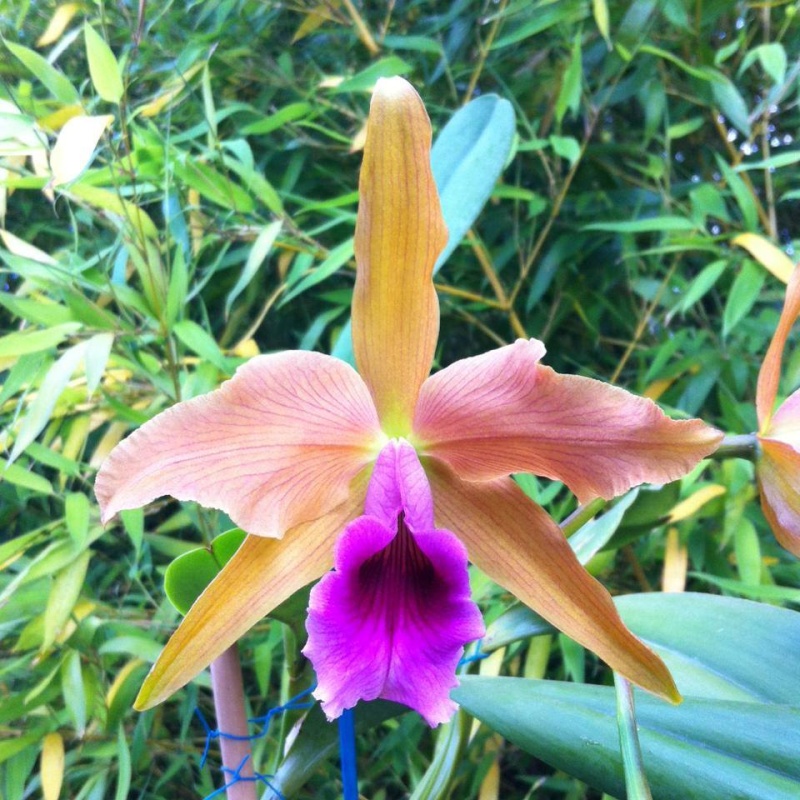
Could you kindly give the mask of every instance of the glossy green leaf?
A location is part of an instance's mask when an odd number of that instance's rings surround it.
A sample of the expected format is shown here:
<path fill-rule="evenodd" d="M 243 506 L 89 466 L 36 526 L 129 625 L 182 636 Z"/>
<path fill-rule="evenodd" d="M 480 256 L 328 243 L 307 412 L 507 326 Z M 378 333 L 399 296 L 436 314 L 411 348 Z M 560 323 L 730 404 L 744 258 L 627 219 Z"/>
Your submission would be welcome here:
<path fill-rule="evenodd" d="M 671 671 L 682 694 L 712 699 L 782 703 L 796 702 L 800 669 L 800 648 L 787 647 L 786 642 L 800 642 L 800 613 L 742 599 L 690 593 L 672 594 L 649 593 L 616 597 L 615 603 L 625 624 L 662 657 Z M 484 650 L 491 650 L 520 639 L 549 632 L 552 628 L 532 611 L 518 604 L 490 624 L 482 644 Z"/>
<path fill-rule="evenodd" d="M 215 538 L 210 548 L 200 548 L 189 551 L 172 561 L 166 570 L 164 582 L 165 592 L 172 605 L 182 614 L 186 614 L 194 602 L 227 562 L 247 535 L 239 529 L 232 529 Z"/>
<path fill-rule="evenodd" d="M 689 698 L 676 707 L 642 694 L 636 694 L 637 720 L 644 763 L 654 800 L 719 800 L 737 797 L 750 800 L 795 800 L 800 794 L 800 708 L 792 706 Z M 519 747 L 547 763 L 615 797 L 624 797 L 625 787 L 615 716 L 614 689 L 606 687 L 502 677 L 490 678 L 467 676 L 451 695 L 466 710 Z"/>

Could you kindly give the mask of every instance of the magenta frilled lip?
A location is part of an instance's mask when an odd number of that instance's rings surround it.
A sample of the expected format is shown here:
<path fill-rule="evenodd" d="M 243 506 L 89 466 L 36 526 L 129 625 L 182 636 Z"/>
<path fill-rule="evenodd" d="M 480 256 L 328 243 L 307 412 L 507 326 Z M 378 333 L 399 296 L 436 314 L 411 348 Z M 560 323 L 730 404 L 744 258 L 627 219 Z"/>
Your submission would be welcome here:
<path fill-rule="evenodd" d="M 479 610 L 470 598 L 466 548 L 452 532 L 435 528 L 431 491 L 427 478 L 414 449 L 404 440 L 392 440 L 380 451 L 369 485 L 363 515 L 348 525 L 336 544 L 334 571 L 327 573 L 312 591 L 307 622 L 308 642 L 303 651 L 315 667 L 318 682 L 315 694 L 330 720 L 361 700 L 386 699 L 400 702 L 415 710 L 432 726 L 448 720 L 456 708 L 448 693 L 457 685 L 456 669 L 466 644 L 484 635 L 484 627 Z"/>

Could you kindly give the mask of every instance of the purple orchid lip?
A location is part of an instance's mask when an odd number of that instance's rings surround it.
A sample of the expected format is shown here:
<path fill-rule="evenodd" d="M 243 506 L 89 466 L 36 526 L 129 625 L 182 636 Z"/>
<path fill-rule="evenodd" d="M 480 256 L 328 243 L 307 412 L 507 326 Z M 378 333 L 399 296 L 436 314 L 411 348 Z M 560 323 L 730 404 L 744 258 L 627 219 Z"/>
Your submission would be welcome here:
<path fill-rule="evenodd" d="M 319 680 L 315 693 L 330 720 L 360 701 L 382 698 L 402 703 L 419 712 L 432 727 L 450 719 L 457 707 L 448 694 L 457 684 L 456 669 L 466 644 L 485 634 L 479 610 L 470 598 L 466 548 L 452 532 L 434 528 L 432 491 L 414 449 L 404 440 L 391 440 L 379 454 L 366 496 L 365 514 L 348 525 L 336 544 L 335 567 L 312 591 L 307 622 L 309 638 L 303 653 L 313 662 Z"/>

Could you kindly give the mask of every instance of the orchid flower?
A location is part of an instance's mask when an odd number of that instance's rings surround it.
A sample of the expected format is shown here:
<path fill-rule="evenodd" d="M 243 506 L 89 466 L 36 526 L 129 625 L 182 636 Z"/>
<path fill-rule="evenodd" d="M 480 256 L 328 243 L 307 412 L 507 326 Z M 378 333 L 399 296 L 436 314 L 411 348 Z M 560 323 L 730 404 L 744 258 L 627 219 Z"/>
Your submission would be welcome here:
<path fill-rule="evenodd" d="M 392 698 L 413 707 L 432 725 L 448 718 L 455 708 L 448 696 L 464 644 L 483 635 L 480 616 L 469 596 L 467 557 L 502 586 L 629 679 L 663 698 L 680 698 L 665 664 L 625 628 L 607 591 L 581 567 L 557 524 L 513 482 L 510 473 L 527 472 L 564 482 L 583 503 L 597 497 L 609 499 L 642 482 L 664 483 L 683 476 L 716 447 L 722 435 L 698 420 L 672 421 L 652 402 L 592 379 L 558 374 L 540 363 L 546 352 L 542 342 L 527 339 L 453 364 L 428 378 L 437 342 L 439 315 L 431 271 L 448 238 L 430 165 L 431 129 L 422 101 L 406 80 L 379 80 L 371 104 L 361 175 L 355 245 L 357 272 L 352 309 L 354 353 L 358 369 L 318 352 L 285 352 L 254 357 L 218 390 L 163 411 L 117 446 L 103 465 L 95 484 L 104 519 L 164 495 L 224 510 L 249 536 L 190 610 L 156 662 L 136 702 L 139 708 L 151 707 L 177 690 L 292 593 L 322 577 L 311 594 L 306 652 L 317 672 L 316 694 L 331 719 L 361 699 Z"/>
<path fill-rule="evenodd" d="M 800 267 L 796 267 L 789 279 L 783 309 L 774 335 L 759 373 L 757 385 L 756 406 L 759 429 L 758 438 L 760 449 L 756 470 L 763 512 L 780 544 L 795 555 L 800 557 L 800 390 L 795 391 L 773 412 L 778 389 L 783 352 L 790 332 L 800 313 Z"/>

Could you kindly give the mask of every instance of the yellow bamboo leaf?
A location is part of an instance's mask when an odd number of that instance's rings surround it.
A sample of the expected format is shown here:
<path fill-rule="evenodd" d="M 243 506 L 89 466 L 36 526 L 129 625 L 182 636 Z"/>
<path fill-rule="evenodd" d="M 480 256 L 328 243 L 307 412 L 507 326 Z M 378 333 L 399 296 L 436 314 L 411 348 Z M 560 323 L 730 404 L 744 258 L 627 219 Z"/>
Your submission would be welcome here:
<path fill-rule="evenodd" d="M 732 242 L 748 251 L 753 258 L 784 283 L 788 283 L 790 277 L 794 269 L 794 263 L 782 250 L 762 236 L 754 233 L 742 233 L 733 238 Z"/>
<path fill-rule="evenodd" d="M 116 193 L 104 188 L 87 185 L 80 182 L 70 187 L 69 194 L 84 201 L 90 205 L 107 212 L 124 221 L 123 228 L 134 233 L 138 238 L 139 236 L 150 239 L 158 239 L 158 230 L 149 215 L 132 202 L 122 198 Z"/>
<path fill-rule="evenodd" d="M 490 766 L 481 784 L 479 795 L 479 800 L 498 800 L 499 794 L 501 774 L 498 760 L 494 760 Z"/>
<path fill-rule="evenodd" d="M 331 14 L 331 10 L 340 7 L 340 0 L 332 0 L 332 2 L 319 3 L 314 9 L 305 14 L 303 21 L 297 29 L 292 39 L 292 44 L 311 34 L 327 21 L 332 21 L 336 18 Z"/>
<path fill-rule="evenodd" d="M 674 377 L 672 378 L 666 378 L 655 380 L 647 387 L 643 393 L 644 396 L 654 401 L 655 401 L 671 386 L 675 379 Z"/>
<path fill-rule="evenodd" d="M 606 0 L 592 0 L 593 13 L 595 21 L 599 31 L 606 42 L 609 52 L 612 48 L 612 44 L 610 39 L 609 18 L 608 6 Z"/>
<path fill-rule="evenodd" d="M 57 261 L 48 254 L 36 247 L 28 243 L 6 230 L 0 230 L 0 238 L 8 251 L 13 254 L 32 261 L 51 266 L 56 265 Z"/>
<path fill-rule="evenodd" d="M 671 527 L 668 532 L 662 577 L 662 592 L 679 593 L 685 590 L 688 566 L 688 548 L 681 543 L 678 528 Z"/>
<path fill-rule="evenodd" d="M 50 165 L 53 177 L 52 182 L 54 186 L 66 184 L 76 179 L 92 161 L 95 149 L 104 131 L 113 120 L 113 115 L 87 116 L 72 117 L 62 128 L 50 156 Z"/>
<path fill-rule="evenodd" d="M 69 428 L 69 432 L 61 450 L 62 455 L 66 458 L 72 460 L 79 460 L 85 446 L 87 438 L 90 432 L 90 419 L 88 415 L 82 415 L 74 418 L 71 422 Z M 66 477 L 64 472 L 62 476 Z"/>
<path fill-rule="evenodd" d="M 165 86 L 163 91 L 152 100 L 137 109 L 136 113 L 149 118 L 157 115 L 182 94 L 187 87 L 189 80 L 205 65 L 201 64 L 196 64 L 175 79 L 171 81 Z"/>
<path fill-rule="evenodd" d="M 362 151 L 366 142 L 367 128 L 366 122 L 355 135 L 352 140 L 349 150 L 350 154 Z"/>
<path fill-rule="evenodd" d="M 43 800 L 58 800 L 63 782 L 65 763 L 64 743 L 60 733 L 54 732 L 46 735 L 43 739 L 40 770 Z"/>
<path fill-rule="evenodd" d="M 89 463 L 91 467 L 98 468 L 103 462 L 109 453 L 128 432 L 128 423 L 116 422 L 111 424 L 106 432 L 96 446 Z"/>
<path fill-rule="evenodd" d="M 140 659 L 133 659 L 125 665 L 122 669 L 118 671 L 106 695 L 106 707 L 110 707 L 119 691 L 133 671 L 146 662 Z"/>
<path fill-rule="evenodd" d="M 242 358 L 251 358 L 259 354 L 259 349 L 257 344 L 254 339 L 248 338 L 236 344 L 232 352 L 233 355 Z"/>
<path fill-rule="evenodd" d="M 45 30 L 36 42 L 36 47 L 43 47 L 55 43 L 60 38 L 72 19 L 80 8 L 79 3 L 67 3 L 57 6 Z"/>
<path fill-rule="evenodd" d="M 69 104 L 61 107 L 49 114 L 37 120 L 37 124 L 42 128 L 48 131 L 55 132 L 61 130 L 68 121 L 75 117 L 84 115 L 83 107 L 79 104 Z"/>
<path fill-rule="evenodd" d="M 717 484 L 710 484 L 700 489 L 687 498 L 677 504 L 670 512 L 667 519 L 667 523 L 674 523 L 688 518 L 692 516 L 703 506 L 715 498 L 727 492 L 724 486 Z"/>

